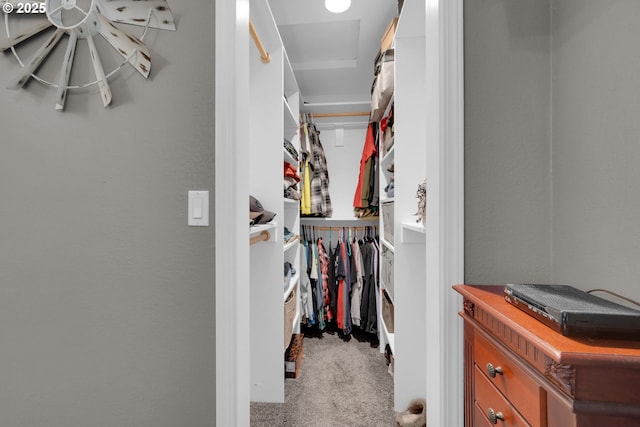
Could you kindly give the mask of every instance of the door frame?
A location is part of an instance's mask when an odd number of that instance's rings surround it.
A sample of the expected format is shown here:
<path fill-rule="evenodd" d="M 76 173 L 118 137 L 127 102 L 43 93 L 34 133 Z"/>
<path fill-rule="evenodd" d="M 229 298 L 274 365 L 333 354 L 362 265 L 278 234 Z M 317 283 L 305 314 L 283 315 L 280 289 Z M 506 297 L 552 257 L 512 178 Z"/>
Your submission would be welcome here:
<path fill-rule="evenodd" d="M 215 1 L 215 187 L 214 206 L 215 261 L 216 426 L 250 426 L 249 274 L 247 266 L 249 247 L 246 222 L 239 220 L 247 216 L 249 187 L 243 164 L 248 154 L 249 68 L 249 0 Z M 432 261 L 438 286 L 433 293 L 429 292 L 425 305 L 429 310 L 428 342 L 434 343 L 427 355 L 430 379 L 426 392 L 428 404 L 428 425 L 463 426 L 463 371 L 462 324 L 457 315 L 461 300 L 451 289 L 451 285 L 464 282 L 464 143 L 463 0 L 427 0 L 426 22 L 438 27 L 427 33 L 437 38 L 437 53 L 439 90 L 438 99 L 428 100 L 439 112 L 438 119 L 439 163 L 438 180 L 440 231 L 433 248 L 442 254 L 437 262 Z"/>

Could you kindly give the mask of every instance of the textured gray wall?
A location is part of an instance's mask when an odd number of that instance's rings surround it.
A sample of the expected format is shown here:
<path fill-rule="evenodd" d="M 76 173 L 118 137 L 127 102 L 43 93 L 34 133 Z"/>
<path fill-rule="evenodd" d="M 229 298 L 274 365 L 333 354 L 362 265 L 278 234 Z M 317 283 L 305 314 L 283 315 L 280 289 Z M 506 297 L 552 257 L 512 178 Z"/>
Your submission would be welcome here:
<path fill-rule="evenodd" d="M 512 281 L 546 281 L 550 280 L 551 219 L 549 118 L 550 96 L 550 76 L 549 1 L 531 0 L 467 0 L 464 5 L 465 35 L 465 282 L 470 283 L 502 283 Z"/>
<path fill-rule="evenodd" d="M 32 81 L 27 89 L 14 92 L 0 88 L 0 326 L 0 412 L 3 426 L 20 427 L 140 427 L 211 426 L 215 424 L 215 370 L 213 228 L 187 228 L 187 190 L 213 189 L 213 126 L 214 4 L 205 0 L 184 3 L 169 0 L 178 24 L 177 32 L 150 30 L 148 38 L 152 57 L 152 74 L 148 81 L 127 67 L 111 81 L 114 98 L 113 107 L 104 110 L 95 88 L 70 94 L 66 113 L 53 111 L 55 91 Z M 0 57 L 0 81 L 6 81 L 19 68 L 12 54 Z M 93 75 L 89 61 L 81 56 L 77 61 L 74 76 Z"/>
<path fill-rule="evenodd" d="M 558 0 L 541 2 L 534 0 L 466 0 L 465 5 L 465 133 L 465 210 L 465 280 L 470 283 L 502 283 L 510 281 L 549 281 L 570 284 L 583 289 L 605 288 L 639 300 L 640 254 L 640 143 L 640 57 L 634 54 L 640 33 L 636 18 L 640 15 L 640 1 Z"/>
<path fill-rule="evenodd" d="M 555 0 L 553 6 L 553 214 L 554 280 L 587 289 L 603 287 L 640 300 L 640 178 L 640 57 L 636 54 L 640 32 L 640 2 L 632 0 L 601 1 L 597 0 Z"/>

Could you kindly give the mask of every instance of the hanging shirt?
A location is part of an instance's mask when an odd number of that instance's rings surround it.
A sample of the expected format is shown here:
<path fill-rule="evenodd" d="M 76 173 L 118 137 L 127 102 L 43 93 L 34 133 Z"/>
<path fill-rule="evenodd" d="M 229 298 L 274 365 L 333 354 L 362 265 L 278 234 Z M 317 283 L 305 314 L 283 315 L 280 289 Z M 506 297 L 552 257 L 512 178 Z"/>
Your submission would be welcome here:
<path fill-rule="evenodd" d="M 354 241 L 351 245 L 354 261 L 353 265 L 354 267 L 352 273 L 355 273 L 355 282 L 353 279 L 354 274 L 352 274 L 351 312 L 352 325 L 361 326 L 360 311 L 360 307 L 362 296 L 363 272 L 362 255 L 358 243 Z"/>
<path fill-rule="evenodd" d="M 307 244 L 301 242 L 301 249 L 303 253 L 300 258 L 300 283 L 301 313 L 302 319 L 313 324 L 313 296 L 310 279 L 308 275 L 307 262 Z"/>
<path fill-rule="evenodd" d="M 353 205 L 356 208 L 363 208 L 368 206 L 363 206 L 362 195 L 365 178 L 367 182 L 365 186 L 368 195 L 368 192 L 371 166 L 370 162 L 367 175 L 367 162 L 374 157 L 376 152 L 374 133 L 374 124 L 370 123 L 368 127 L 360 163 L 360 168 L 358 182 L 354 196 Z"/>
<path fill-rule="evenodd" d="M 311 200 L 311 213 L 325 217 L 331 217 L 333 212 L 331 199 L 329 191 L 329 176 L 326 158 L 323 147 L 320 141 L 319 133 L 313 124 L 308 124 L 309 132 L 309 139 L 311 143 L 311 169 L 312 175 L 310 192 Z"/>
<path fill-rule="evenodd" d="M 322 297 L 322 302 L 324 318 L 328 321 L 332 321 L 334 317 L 334 314 L 330 306 L 329 277 L 329 259 L 324 246 L 322 238 L 318 238 L 318 255 L 320 266 Z"/>
<path fill-rule="evenodd" d="M 350 301 L 349 297 L 351 289 L 350 282 L 351 278 L 350 271 L 350 260 L 348 255 L 346 246 L 344 241 L 340 240 L 337 248 L 338 252 L 336 267 L 336 278 L 338 285 L 338 292 L 337 305 L 338 309 L 337 318 L 338 327 L 346 334 L 351 333 L 352 327 L 350 309 Z"/>

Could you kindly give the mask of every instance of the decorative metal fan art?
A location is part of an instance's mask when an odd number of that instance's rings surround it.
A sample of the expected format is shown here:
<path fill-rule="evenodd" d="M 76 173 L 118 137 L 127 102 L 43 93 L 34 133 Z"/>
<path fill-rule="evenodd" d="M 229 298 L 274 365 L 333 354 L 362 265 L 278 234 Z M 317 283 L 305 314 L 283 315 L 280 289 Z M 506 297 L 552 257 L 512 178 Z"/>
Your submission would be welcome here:
<path fill-rule="evenodd" d="M 6 39 L 0 39 L 0 51 L 11 49 L 22 67 L 18 73 L 11 78 L 7 86 L 10 89 L 20 89 L 31 77 L 46 85 L 57 88 L 55 110 L 63 110 L 68 89 L 98 85 L 103 105 L 108 107 L 112 98 L 108 78 L 129 62 L 141 75 L 148 78 L 151 67 L 151 59 L 149 51 L 143 40 L 149 28 L 176 30 L 173 16 L 166 0 L 48 0 L 39 3 L 28 0 L 0 0 L 0 4 L 5 15 Z M 78 40 L 86 41 L 96 80 L 82 85 L 69 85 Z M 68 39 L 57 82 L 50 82 L 34 74 L 39 67 L 65 35 Z M 123 62 L 108 74 L 105 73 L 94 39 L 98 34 L 122 56 Z M 53 28 L 53 32 L 38 49 L 25 60 L 21 60 L 15 48 L 19 44 L 39 36 L 48 28 Z M 47 18 L 24 30 L 10 34 L 9 17 L 15 18 L 26 15 L 42 14 Z M 114 22 L 144 27 L 142 35 L 137 37 L 116 26 Z"/>

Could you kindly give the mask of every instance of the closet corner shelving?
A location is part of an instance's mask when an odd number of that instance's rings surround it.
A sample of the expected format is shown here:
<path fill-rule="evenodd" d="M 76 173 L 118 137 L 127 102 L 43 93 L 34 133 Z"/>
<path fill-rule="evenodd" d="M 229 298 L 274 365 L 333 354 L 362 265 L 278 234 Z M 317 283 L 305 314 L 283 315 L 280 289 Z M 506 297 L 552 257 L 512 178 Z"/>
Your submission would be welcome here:
<path fill-rule="evenodd" d="M 427 96 L 426 35 L 425 31 L 426 13 L 424 1 L 409 1 L 404 4 L 397 26 L 393 44 L 395 50 L 394 75 L 394 93 L 390 102 L 393 106 L 393 144 L 386 153 L 380 153 L 380 189 L 384 188 L 393 178 L 394 186 L 393 197 L 381 198 L 380 227 L 381 231 L 380 272 L 380 302 L 387 294 L 393 305 L 393 333 L 389 333 L 385 320 L 380 316 L 381 351 L 388 343 L 394 356 L 394 404 L 396 411 L 404 411 L 412 399 L 427 396 L 427 336 L 423 333 L 416 333 L 416 328 L 427 324 L 425 309 L 427 291 L 426 252 L 427 241 L 424 223 L 416 223 L 417 200 L 416 193 L 418 187 L 427 176 L 427 121 L 428 113 L 425 100 Z M 389 113 L 385 111 L 383 117 L 387 117 Z M 393 164 L 392 172 L 388 169 Z"/>
<path fill-rule="evenodd" d="M 284 163 L 289 163 L 298 171 L 298 161 L 282 146 L 286 138 L 299 153 L 299 114 L 300 94 L 292 68 L 281 40 L 267 0 L 250 0 L 250 19 L 271 59 L 266 63 L 262 62 L 257 48 L 251 42 L 249 63 L 250 81 L 250 116 L 248 120 L 250 135 L 248 167 L 250 194 L 257 198 L 266 209 L 276 214 L 274 221 L 266 227 L 251 228 L 250 237 L 261 234 L 263 228 L 272 235 L 267 242 L 250 245 L 250 305 L 251 309 L 250 330 L 250 401 L 284 403 L 284 354 L 292 333 L 300 333 L 299 286 L 300 245 L 298 237 L 287 241 L 289 236 L 284 230 L 297 235 L 300 227 L 299 201 L 285 198 L 283 191 Z M 289 262 L 295 271 L 288 281 L 283 273 L 285 262 Z M 290 316 L 285 309 L 289 303 L 296 309 Z"/>

